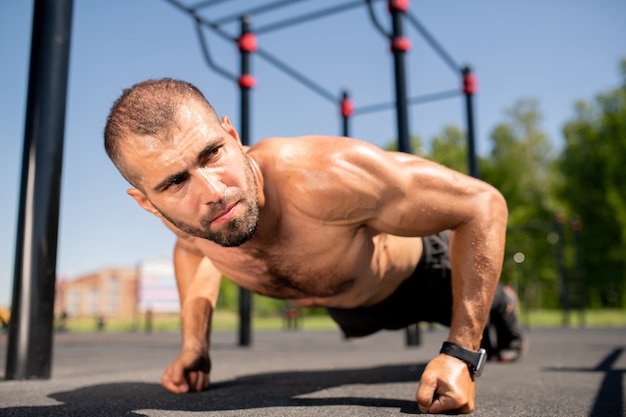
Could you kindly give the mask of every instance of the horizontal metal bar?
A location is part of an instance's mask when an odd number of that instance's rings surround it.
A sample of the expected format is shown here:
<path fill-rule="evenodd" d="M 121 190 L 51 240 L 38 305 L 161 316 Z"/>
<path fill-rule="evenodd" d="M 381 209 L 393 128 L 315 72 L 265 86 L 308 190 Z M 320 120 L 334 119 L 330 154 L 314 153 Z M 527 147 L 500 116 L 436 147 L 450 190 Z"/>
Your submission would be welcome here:
<path fill-rule="evenodd" d="M 229 0 L 205 0 L 190 6 L 191 11 L 192 10 L 197 10 L 203 8 L 209 7 Z"/>
<path fill-rule="evenodd" d="M 413 97 L 408 99 L 407 102 L 409 105 L 413 105 L 440 100 L 458 97 L 462 94 L 457 90 L 450 90 L 448 91 L 434 93 Z M 354 116 L 372 113 L 391 109 L 395 107 L 395 102 L 385 102 L 381 103 L 375 104 L 354 108 Z"/>
<path fill-rule="evenodd" d="M 215 20 L 216 24 L 220 25 L 241 19 L 242 16 L 248 15 L 255 16 L 287 6 L 291 6 L 299 2 L 306 1 L 308 0 L 278 0 L 278 1 L 259 6 L 249 9 L 238 12 L 238 13 L 223 17 Z"/>
<path fill-rule="evenodd" d="M 263 26 L 253 30 L 257 34 L 262 34 L 281 29 L 298 24 L 320 18 L 337 13 L 349 10 L 362 4 L 362 0 L 357 0 L 345 4 L 324 9 L 311 13 L 311 12 Z"/>

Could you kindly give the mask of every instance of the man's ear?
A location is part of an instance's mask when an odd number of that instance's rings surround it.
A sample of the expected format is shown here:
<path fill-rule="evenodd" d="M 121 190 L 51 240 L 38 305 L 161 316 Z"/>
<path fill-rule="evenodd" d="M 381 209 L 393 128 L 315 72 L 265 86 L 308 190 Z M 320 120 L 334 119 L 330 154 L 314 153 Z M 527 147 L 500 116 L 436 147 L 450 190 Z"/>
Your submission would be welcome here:
<path fill-rule="evenodd" d="M 221 119 L 221 124 L 224 130 L 234 138 L 241 144 L 241 140 L 239 135 L 237 131 L 232 125 L 231 121 L 229 120 L 228 116 L 224 115 Z"/>
<path fill-rule="evenodd" d="M 127 194 L 134 198 L 139 205 L 142 208 L 158 217 L 162 217 L 161 213 L 157 210 L 144 194 L 144 193 L 139 190 L 135 188 L 131 188 L 127 190 Z"/>

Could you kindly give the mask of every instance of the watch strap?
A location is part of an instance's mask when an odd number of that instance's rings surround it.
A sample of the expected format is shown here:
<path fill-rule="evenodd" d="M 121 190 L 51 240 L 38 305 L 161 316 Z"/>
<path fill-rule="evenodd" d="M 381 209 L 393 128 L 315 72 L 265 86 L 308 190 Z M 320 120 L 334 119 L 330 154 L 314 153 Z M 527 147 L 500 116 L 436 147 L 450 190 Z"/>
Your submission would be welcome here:
<path fill-rule="evenodd" d="M 472 375 L 473 376 L 479 376 L 481 375 L 486 357 L 486 350 L 481 348 L 478 352 L 471 350 L 454 343 L 445 341 L 442 345 L 440 353 L 454 357 L 461 360 L 467 364 Z"/>

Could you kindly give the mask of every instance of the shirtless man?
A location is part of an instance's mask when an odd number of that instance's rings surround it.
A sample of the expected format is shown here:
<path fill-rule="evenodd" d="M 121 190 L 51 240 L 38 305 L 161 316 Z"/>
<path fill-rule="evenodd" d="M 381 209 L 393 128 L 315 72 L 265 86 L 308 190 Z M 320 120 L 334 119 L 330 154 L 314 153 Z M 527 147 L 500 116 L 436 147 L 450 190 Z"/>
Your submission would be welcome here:
<path fill-rule="evenodd" d="M 242 145 L 237 132 L 226 115 L 220 119 L 201 93 L 189 83 L 168 79 L 146 81 L 126 90 L 112 107 L 105 130 L 105 149 L 116 166 L 133 187 L 127 192 L 147 211 L 159 217 L 177 236 L 173 258 L 180 298 L 183 340 L 180 354 L 165 370 L 161 383 L 173 393 L 204 390 L 209 386 L 209 335 L 222 275 L 250 291 L 286 300 L 303 307 L 325 306 L 348 336 L 362 336 L 384 328 L 398 328 L 422 320 L 439 321 L 451 326 L 445 350 L 429 362 L 423 373 L 416 396 L 421 410 L 436 413 L 450 410 L 469 413 L 475 408 L 474 372 L 482 366 L 481 338 L 498 285 L 502 264 L 508 208 L 500 193 L 485 183 L 415 156 L 385 151 L 356 139 L 322 136 L 265 139 L 248 148 Z"/>

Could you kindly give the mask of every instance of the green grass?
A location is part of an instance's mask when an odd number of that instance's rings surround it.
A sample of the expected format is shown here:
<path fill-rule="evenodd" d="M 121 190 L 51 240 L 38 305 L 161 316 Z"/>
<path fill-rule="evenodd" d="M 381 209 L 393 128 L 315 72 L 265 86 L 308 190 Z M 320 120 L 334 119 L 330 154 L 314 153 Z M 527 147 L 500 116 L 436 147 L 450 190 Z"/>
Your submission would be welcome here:
<path fill-rule="evenodd" d="M 138 315 L 133 318 L 108 318 L 102 331 L 113 332 L 146 331 L 146 320 L 144 315 Z M 213 329 L 219 331 L 229 331 L 238 330 L 239 320 L 237 312 L 221 311 L 215 311 L 213 319 Z M 299 323 L 299 330 L 318 330 L 335 329 L 338 327 L 329 316 L 303 316 Z M 154 316 L 152 323 L 152 330 L 156 332 L 179 331 L 180 327 L 180 322 L 177 314 L 160 314 Z M 65 328 L 70 332 L 83 333 L 98 331 L 96 317 L 76 317 L 67 319 Z M 253 317 L 252 325 L 255 330 L 280 330 L 284 328 L 284 320 L 278 316 L 270 316 L 268 317 Z"/>
<path fill-rule="evenodd" d="M 605 310 L 585 310 L 582 317 L 579 311 L 572 310 L 569 315 L 569 325 L 572 327 L 582 327 L 581 322 L 586 327 L 626 327 L 626 310 L 610 309 Z M 526 313 L 522 311 L 521 320 L 524 325 L 531 328 L 538 327 L 556 327 L 563 326 L 567 318 L 563 312 L 559 310 L 533 310 Z"/>
<path fill-rule="evenodd" d="M 626 310 L 610 310 L 591 310 L 585 311 L 584 320 L 584 327 L 626 327 Z M 527 313 L 522 312 L 521 320 L 525 327 L 536 328 L 546 328 L 563 326 L 564 316 L 560 310 L 534 310 Z M 144 331 L 146 327 L 145 316 L 138 315 L 134 318 L 112 318 L 107 320 L 103 331 L 114 332 Z M 299 330 L 324 330 L 337 329 L 336 325 L 328 315 L 303 315 L 300 321 Z M 213 329 L 219 331 L 232 331 L 238 329 L 239 322 L 237 312 L 216 311 L 213 318 Z M 152 325 L 153 331 L 158 332 L 179 331 L 180 325 L 178 314 L 159 314 L 154 317 Z M 97 331 L 97 323 L 94 317 L 87 317 L 83 318 L 69 318 L 66 325 L 67 330 L 78 333 Z M 280 330 L 284 328 L 284 323 L 281 317 L 277 316 L 253 317 L 252 325 L 254 330 Z M 571 311 L 570 316 L 570 327 L 581 327 L 581 317 L 577 311 Z"/>
<path fill-rule="evenodd" d="M 109 332 L 118 332 L 141 331 L 145 330 L 145 318 L 142 314 L 132 318 L 110 318 L 106 319 L 103 330 Z M 71 317 L 67 319 L 65 328 L 70 332 L 81 333 L 88 333 L 98 331 L 97 321 L 95 317 Z M 164 314 L 155 316 L 152 323 L 152 328 L 154 332 L 177 331 L 180 327 L 180 321 L 177 314 Z M 58 320 L 55 324 L 56 328 L 60 327 Z"/>

